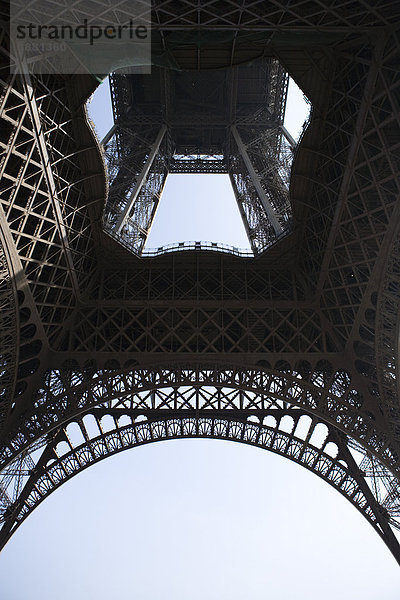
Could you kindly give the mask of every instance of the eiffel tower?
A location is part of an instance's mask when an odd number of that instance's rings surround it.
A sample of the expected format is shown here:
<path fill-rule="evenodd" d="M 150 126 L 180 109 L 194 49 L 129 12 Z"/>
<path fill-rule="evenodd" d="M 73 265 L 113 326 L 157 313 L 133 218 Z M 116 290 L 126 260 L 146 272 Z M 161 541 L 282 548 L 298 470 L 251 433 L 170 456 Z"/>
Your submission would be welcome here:
<path fill-rule="evenodd" d="M 398 354 L 398 323 L 400 280 L 399 127 L 400 5 L 387 0 L 309 1 L 208 2 L 157 0 L 152 4 L 152 75 L 111 75 L 115 125 L 100 144 L 90 125 L 84 105 L 99 83 L 93 76 L 13 75 L 1 70 L 1 233 L 0 547 L 4 546 L 21 523 L 49 494 L 83 469 L 122 450 L 160 440 L 194 437 L 232 440 L 264 448 L 308 468 L 348 499 L 367 519 L 400 564 L 400 547 L 392 529 L 400 529 L 400 420 Z M 144 246 L 168 173 L 228 173 L 252 248 L 249 257 L 212 245 L 182 246 L 147 256 Z M 282 125 L 289 74 L 312 103 L 312 117 L 297 145 Z M 8 64 L 6 35 L 3 31 L 3 54 Z"/>

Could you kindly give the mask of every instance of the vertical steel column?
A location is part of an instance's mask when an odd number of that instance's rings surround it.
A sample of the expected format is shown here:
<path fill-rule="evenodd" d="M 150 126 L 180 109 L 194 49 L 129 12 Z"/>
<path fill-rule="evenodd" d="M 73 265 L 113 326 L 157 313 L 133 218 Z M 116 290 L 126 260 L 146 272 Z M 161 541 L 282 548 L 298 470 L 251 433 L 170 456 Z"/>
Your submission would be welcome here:
<path fill-rule="evenodd" d="M 283 230 L 278 220 L 274 210 L 260 182 L 257 174 L 248 155 L 246 148 L 235 125 L 231 125 L 231 130 L 241 155 L 244 161 L 264 208 L 276 234 L 281 236 Z"/>
<path fill-rule="evenodd" d="M 160 130 L 154 143 L 151 149 L 148 157 L 138 178 L 134 189 L 127 200 L 127 203 L 116 224 L 115 234 L 118 234 L 121 230 L 137 198 L 149 172 L 153 162 L 156 156 L 166 131 L 167 127 L 163 125 Z"/>

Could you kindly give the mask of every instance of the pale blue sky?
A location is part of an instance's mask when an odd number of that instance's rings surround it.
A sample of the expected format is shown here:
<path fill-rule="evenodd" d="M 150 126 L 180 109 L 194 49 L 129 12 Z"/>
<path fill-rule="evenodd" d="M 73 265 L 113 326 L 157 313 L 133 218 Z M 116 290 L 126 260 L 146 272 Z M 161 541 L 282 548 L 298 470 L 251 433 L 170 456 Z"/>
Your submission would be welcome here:
<path fill-rule="evenodd" d="M 172 174 L 167 177 L 165 188 L 145 248 L 154 248 L 179 241 L 216 241 L 221 243 L 249 249 L 250 245 L 247 237 L 228 175 L 220 175 L 200 174 L 196 175 L 184 174 Z"/>
<path fill-rule="evenodd" d="M 301 467 L 269 452 L 232 442 L 212 440 L 177 440 L 156 443 L 126 451 L 89 468 L 54 492 L 22 525 L 0 555 L 0 599 L 6 600 L 299 600 L 399 600 L 400 569 L 378 536 L 353 506 L 327 484 Z"/>
<path fill-rule="evenodd" d="M 231 442 L 204 440 L 178 440 L 158 443 L 133 449 L 103 461 L 80 474 L 51 495 L 23 524 L 0 555 L 0 600 L 230 600 L 398 600 L 400 586 L 400 569 L 378 536 L 354 507 L 327 484 L 309 472 L 285 459 L 263 450 Z M 216 241 L 223 241 L 222 233 L 232 236 L 230 243 L 239 245 L 237 234 L 225 221 Z M 103 98 L 95 116 L 101 136 L 101 125 L 106 126 L 107 115 Z M 218 201 L 227 203 L 224 210 L 232 209 L 232 199 L 227 199 L 222 189 L 217 193 Z M 159 210 L 160 226 L 171 230 L 171 220 Z M 175 187 L 175 204 L 188 202 L 188 191 L 179 200 Z M 199 239 L 212 240 L 215 234 L 205 232 Z M 99 87 L 102 94 L 107 88 L 105 83 Z"/>

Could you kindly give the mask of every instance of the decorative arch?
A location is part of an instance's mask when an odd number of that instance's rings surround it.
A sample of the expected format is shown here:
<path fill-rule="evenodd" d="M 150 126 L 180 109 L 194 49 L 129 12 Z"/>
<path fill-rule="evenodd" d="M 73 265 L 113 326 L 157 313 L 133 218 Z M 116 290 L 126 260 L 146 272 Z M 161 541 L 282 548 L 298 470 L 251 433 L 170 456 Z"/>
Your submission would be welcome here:
<path fill-rule="evenodd" d="M 10 503 L 2 513 L 2 528 L 0 532 L 0 547 L 4 545 L 19 526 L 40 503 L 65 482 L 97 462 L 122 451 L 146 444 L 164 440 L 187 438 L 208 438 L 234 441 L 266 449 L 287 458 L 311 471 L 327 482 L 352 503 L 364 516 L 383 540 L 400 564 L 400 547 L 389 525 L 393 523 L 375 497 L 347 444 L 347 439 L 329 426 L 297 409 L 280 410 L 264 418 L 264 423 L 260 422 L 253 416 L 245 420 L 233 417 L 209 416 L 167 416 L 149 419 L 142 415 L 130 416 L 124 411 L 118 416 L 111 407 L 90 411 L 79 420 L 70 421 L 53 433 L 51 441 L 47 440 L 42 453 L 39 446 L 45 444 L 44 440 L 33 446 L 30 454 L 25 455 L 25 467 L 30 460 L 30 469 L 23 470 L 22 462 L 10 466 L 10 473 L 20 469 L 19 485 L 22 489 L 14 503 Z"/>
<path fill-rule="evenodd" d="M 253 415 L 263 418 L 264 414 L 272 409 L 285 409 L 288 405 L 300 408 L 330 424 L 343 433 L 349 436 L 378 458 L 389 470 L 395 472 L 398 468 L 398 456 L 386 433 L 382 431 L 359 390 L 353 385 L 351 376 L 343 369 L 334 370 L 332 365 L 323 360 L 311 367 L 292 368 L 288 363 L 277 365 L 273 368 L 249 368 L 210 363 L 202 366 L 162 365 L 151 367 L 118 367 L 118 363 L 101 369 L 82 369 L 76 364 L 55 369 L 47 373 L 42 386 L 36 393 L 31 416 L 26 419 L 25 427 L 17 433 L 10 430 L 8 444 L 5 444 L 0 455 L 0 468 L 3 468 L 45 434 L 55 430 L 66 422 L 96 407 L 111 407 L 119 412 L 143 412 L 150 418 L 158 417 L 166 411 L 184 415 L 194 414 L 207 416 L 211 412 L 223 415 L 247 417 Z"/>

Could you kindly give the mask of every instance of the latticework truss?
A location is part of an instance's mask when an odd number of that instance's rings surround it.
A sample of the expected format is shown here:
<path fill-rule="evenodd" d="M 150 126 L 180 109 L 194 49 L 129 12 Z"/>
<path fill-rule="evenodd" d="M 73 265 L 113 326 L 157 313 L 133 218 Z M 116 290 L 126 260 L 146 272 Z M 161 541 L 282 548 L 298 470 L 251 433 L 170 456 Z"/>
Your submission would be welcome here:
<path fill-rule="evenodd" d="M 400 563 L 400 548 L 392 529 L 400 526 L 400 420 L 398 354 L 400 236 L 399 171 L 400 38 L 399 9 L 393 2 L 291 2 L 250 2 L 242 9 L 233 1 L 209 3 L 200 10 L 197 2 L 154 2 L 154 74 L 138 86 L 131 122 L 110 133 L 104 151 L 89 126 L 84 104 L 96 86 L 94 77 L 10 76 L 2 70 L 1 113 L 1 314 L 0 461 L 1 469 L 0 541 L 3 546 L 27 515 L 56 488 L 80 471 L 107 456 L 139 444 L 180 437 L 216 437 L 256 445 L 285 456 L 316 473 L 346 497 L 363 513 Z M 221 67 L 228 78 L 250 59 L 281 67 L 296 81 L 313 105 L 312 118 L 296 150 L 289 185 L 268 151 L 278 148 L 275 157 L 283 155 L 280 112 L 273 128 L 265 126 L 268 114 L 258 114 L 263 125 L 237 117 L 224 126 L 224 144 L 211 138 L 210 116 L 205 110 L 202 143 L 187 137 L 178 149 L 162 110 L 171 105 L 163 100 L 157 119 L 146 120 L 148 86 L 157 85 L 166 98 L 171 92 L 170 61 L 183 70 L 180 82 L 215 79 L 210 67 Z M 111 230 L 128 227 L 138 253 L 142 247 L 168 170 L 220 169 L 223 164 L 231 175 L 254 248 L 260 250 L 273 231 L 276 243 L 253 259 L 193 249 L 143 260 L 103 230 L 104 210 Z M 290 224 L 290 234 L 280 237 L 277 223 L 258 227 L 257 198 L 245 170 L 247 158 L 270 189 L 269 203 L 281 229 Z M 130 87 L 113 86 L 117 120 L 126 118 Z M 144 182 L 130 210 L 123 214 L 140 176 Z"/>
<path fill-rule="evenodd" d="M 246 232 L 254 255 L 260 254 L 290 230 L 291 216 L 288 188 L 292 151 L 283 134 L 283 124 L 288 78 L 283 68 L 276 59 L 267 58 L 242 66 L 232 66 L 228 69 L 212 71 L 179 72 L 154 68 L 152 76 L 142 75 L 112 75 L 111 82 L 114 118 L 114 124 L 104 140 L 110 183 L 108 200 L 104 216 L 106 230 L 122 244 L 141 256 L 157 208 L 168 173 L 229 173 Z"/>

